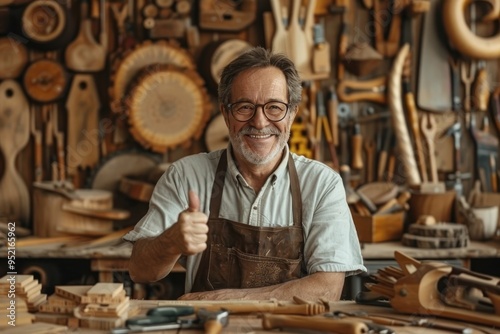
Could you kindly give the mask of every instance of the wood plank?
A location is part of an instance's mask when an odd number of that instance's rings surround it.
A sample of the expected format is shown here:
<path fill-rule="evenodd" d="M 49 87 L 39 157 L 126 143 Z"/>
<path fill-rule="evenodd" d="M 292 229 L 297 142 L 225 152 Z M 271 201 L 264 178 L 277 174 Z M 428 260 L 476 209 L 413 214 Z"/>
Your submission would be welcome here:
<path fill-rule="evenodd" d="M 65 298 L 81 303 L 83 298 L 85 297 L 87 292 L 91 289 L 92 285 L 77 285 L 75 286 L 56 286 L 55 289 L 55 294 L 56 294 L 61 297 Z"/>
<path fill-rule="evenodd" d="M 11 282 L 10 278 L 15 277 L 15 287 L 20 289 L 26 286 L 31 282 L 32 282 L 34 278 L 33 275 L 6 275 L 1 278 L 0 279 L 0 286 L 3 287 L 9 287 L 11 283 Z"/>
<path fill-rule="evenodd" d="M 97 283 L 87 292 L 87 296 L 92 297 L 109 297 L 113 298 L 118 296 L 123 290 L 123 284 L 121 283 L 113 283 L 99 282 L 101 283 Z"/>

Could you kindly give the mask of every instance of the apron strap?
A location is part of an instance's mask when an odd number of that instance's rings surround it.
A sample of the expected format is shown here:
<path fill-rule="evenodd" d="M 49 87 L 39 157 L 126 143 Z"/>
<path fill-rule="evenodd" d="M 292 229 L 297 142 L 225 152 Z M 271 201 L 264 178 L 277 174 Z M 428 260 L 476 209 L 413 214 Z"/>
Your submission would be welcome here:
<path fill-rule="evenodd" d="M 293 214 L 294 226 L 302 228 L 302 200 L 301 196 L 300 185 L 297 171 L 291 154 L 289 154 L 288 168 L 290 175 L 290 184 L 292 199 L 292 206 Z"/>
<path fill-rule="evenodd" d="M 218 164 L 212 189 L 210 205 L 210 210 L 209 219 L 216 219 L 219 217 L 219 213 L 221 204 L 227 168 L 227 150 L 224 150 L 222 153 Z"/>

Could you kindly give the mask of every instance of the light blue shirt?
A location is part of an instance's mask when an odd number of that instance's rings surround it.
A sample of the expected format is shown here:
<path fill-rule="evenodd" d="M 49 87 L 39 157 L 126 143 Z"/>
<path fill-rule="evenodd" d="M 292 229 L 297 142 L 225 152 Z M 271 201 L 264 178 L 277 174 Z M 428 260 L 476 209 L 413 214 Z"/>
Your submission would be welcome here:
<path fill-rule="evenodd" d="M 292 153 L 299 178 L 303 207 L 304 257 L 308 273 L 323 272 L 345 272 L 347 276 L 367 271 L 364 266 L 357 234 L 347 202 L 341 177 L 338 173 L 323 163 Z M 208 217 L 212 188 L 218 163 L 222 150 L 192 155 L 173 162 L 157 183 L 151 199 L 148 212 L 129 233 L 124 236 L 125 240 L 132 242 L 140 238 L 157 236 L 176 222 L 180 212 L 188 208 L 188 190 L 196 191 L 200 199 L 200 208 Z M 225 181 L 220 213 L 220 218 L 263 227 L 293 225 L 293 216 L 289 174 L 287 166 L 288 158 L 288 147 L 281 163 L 274 173 L 267 179 L 260 192 L 256 193 L 247 183 L 239 172 L 232 157 L 230 144 L 228 150 L 228 171 Z M 196 255 L 182 258 L 181 262 L 186 268 L 186 292 L 190 292 L 201 257 L 201 253 Z M 217 176 L 218 182 L 222 182 L 221 176 Z"/>

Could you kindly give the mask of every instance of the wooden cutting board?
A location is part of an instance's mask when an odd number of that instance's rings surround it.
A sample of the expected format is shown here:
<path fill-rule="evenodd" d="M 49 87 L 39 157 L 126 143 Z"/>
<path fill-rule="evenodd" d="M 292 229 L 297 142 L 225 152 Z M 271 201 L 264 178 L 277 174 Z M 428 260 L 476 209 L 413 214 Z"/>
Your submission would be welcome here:
<path fill-rule="evenodd" d="M 100 102 L 95 83 L 93 79 L 92 75 L 78 74 L 74 76 L 66 104 L 68 116 L 67 133 L 67 169 L 68 175 L 74 175 L 78 167 L 94 167 L 99 161 L 99 149 L 100 145 L 99 130 L 99 116 Z"/>
<path fill-rule="evenodd" d="M 30 196 L 26 184 L 16 168 L 15 164 L 17 155 L 27 144 L 29 140 L 30 123 L 29 105 L 20 85 L 15 80 L 5 80 L 0 85 L 0 150 L 3 156 L 5 162 L 4 173 L 0 181 L 0 214 L 19 221 L 22 226 L 27 226 L 30 218 Z"/>
<path fill-rule="evenodd" d="M 435 112 L 447 112 L 452 110 L 451 70 L 448 61 L 449 54 L 445 46 L 445 41 L 439 37 L 445 33 L 440 30 L 440 1 L 430 1 L 430 10 L 424 15 L 421 36 L 420 54 L 417 85 L 417 105 L 422 109 Z M 440 87 L 436 90 L 434 87 Z"/>

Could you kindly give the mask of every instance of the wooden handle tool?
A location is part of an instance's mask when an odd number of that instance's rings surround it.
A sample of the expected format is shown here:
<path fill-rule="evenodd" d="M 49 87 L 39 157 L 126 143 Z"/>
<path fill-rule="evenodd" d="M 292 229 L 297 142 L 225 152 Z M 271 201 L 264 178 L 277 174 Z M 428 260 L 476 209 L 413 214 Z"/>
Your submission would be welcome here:
<path fill-rule="evenodd" d="M 408 117 L 408 121 L 413 135 L 417 161 L 418 168 L 423 182 L 427 182 L 428 178 L 425 158 L 423 149 L 422 144 L 421 134 L 419 126 L 417 108 L 415 102 L 415 98 L 410 88 L 411 82 L 410 78 L 411 66 L 411 53 L 409 53 L 406 58 L 403 68 L 403 85 L 405 93 L 404 94 L 404 99 L 406 106 Z"/>
<path fill-rule="evenodd" d="M 338 131 L 339 124 L 337 108 L 338 108 L 338 99 L 334 88 L 331 85 L 329 89 L 328 111 L 328 115 L 330 122 L 330 126 L 332 134 L 332 138 L 334 146 L 339 146 L 339 129 Z"/>
<path fill-rule="evenodd" d="M 303 305 L 290 304 L 280 305 L 275 302 L 265 302 L 253 300 L 249 301 L 245 301 L 239 300 L 235 301 L 231 300 L 225 301 L 167 301 L 163 302 L 158 306 L 184 305 L 193 306 L 196 312 L 201 309 L 204 309 L 208 311 L 217 311 L 224 309 L 233 314 L 267 313 L 293 315 L 298 315 L 311 316 L 325 313 L 325 306 L 318 304 L 301 304 Z"/>
<path fill-rule="evenodd" d="M 363 163 L 362 152 L 362 147 L 363 139 L 360 131 L 360 127 L 359 124 L 355 124 L 353 128 L 353 134 L 351 138 L 351 143 L 352 145 L 351 150 L 352 154 L 351 161 L 351 167 L 354 169 L 362 169 L 364 165 Z"/>
<path fill-rule="evenodd" d="M 37 126 L 37 112 L 39 112 L 35 106 L 36 105 L 31 105 L 30 110 L 31 115 L 30 116 L 30 129 L 34 139 L 34 181 L 39 182 L 43 180 L 43 154 L 42 134 L 41 130 Z"/>
<path fill-rule="evenodd" d="M 425 138 L 428 150 L 429 163 L 430 167 L 431 179 L 432 182 L 438 182 L 438 176 L 436 160 L 435 153 L 435 146 L 436 124 L 436 120 L 432 114 L 428 114 L 421 118 L 421 130 Z"/>
<path fill-rule="evenodd" d="M 337 78 L 339 82 L 343 81 L 344 80 L 345 72 L 344 60 L 348 45 L 348 26 L 346 22 L 343 22 L 341 27 L 339 39 L 338 53 L 337 70 Z"/>
<path fill-rule="evenodd" d="M 57 163 L 58 175 L 58 181 L 64 182 L 66 179 L 65 150 L 64 147 L 64 138 L 65 136 L 63 132 L 59 130 L 60 126 L 59 127 L 58 114 L 58 108 L 56 104 L 52 104 L 51 107 L 51 116 L 53 124 L 52 131 L 53 129 L 53 134 L 56 140 Z"/>
<path fill-rule="evenodd" d="M 411 196 L 411 194 L 407 191 L 405 191 L 398 196 L 398 198 L 394 198 L 390 200 L 387 202 L 376 211 L 376 214 L 382 214 L 394 212 L 396 210 L 404 209 L 404 207 L 407 202 Z"/>
<path fill-rule="evenodd" d="M 491 185 L 492 191 L 496 193 L 498 190 L 497 168 L 496 163 L 496 159 L 494 155 L 492 154 L 490 154 L 490 161 L 491 175 L 490 173 L 491 181 Z"/>
<path fill-rule="evenodd" d="M 491 106 L 490 111 L 491 109 L 491 115 L 495 125 L 497 131 L 500 135 L 500 87 L 497 87 L 492 95 L 491 100 Z"/>
<path fill-rule="evenodd" d="M 340 81 L 337 88 L 337 94 L 340 100 L 344 102 L 371 101 L 376 103 L 385 104 L 387 100 L 386 97 L 386 93 L 387 77 L 382 76 L 373 79 L 364 81 L 344 80 Z"/>
<path fill-rule="evenodd" d="M 481 111 L 487 111 L 490 94 L 490 88 L 488 79 L 488 75 L 483 62 L 479 63 L 477 73 L 472 88 L 472 96 L 473 96 L 472 100 L 474 103 L 474 109 Z"/>
<path fill-rule="evenodd" d="M 315 330 L 333 332 L 341 334 L 357 334 L 368 333 L 368 327 L 364 322 L 358 321 L 339 319 L 333 319 L 317 317 L 295 316 L 274 315 L 264 314 L 262 322 L 263 329 L 290 328 L 298 328 Z"/>
<path fill-rule="evenodd" d="M 365 140 L 363 146 L 363 147 L 365 151 L 366 160 L 365 167 L 365 182 L 373 182 L 374 180 L 374 164 L 375 160 L 376 146 L 375 141 L 370 139 L 371 140 Z"/>

